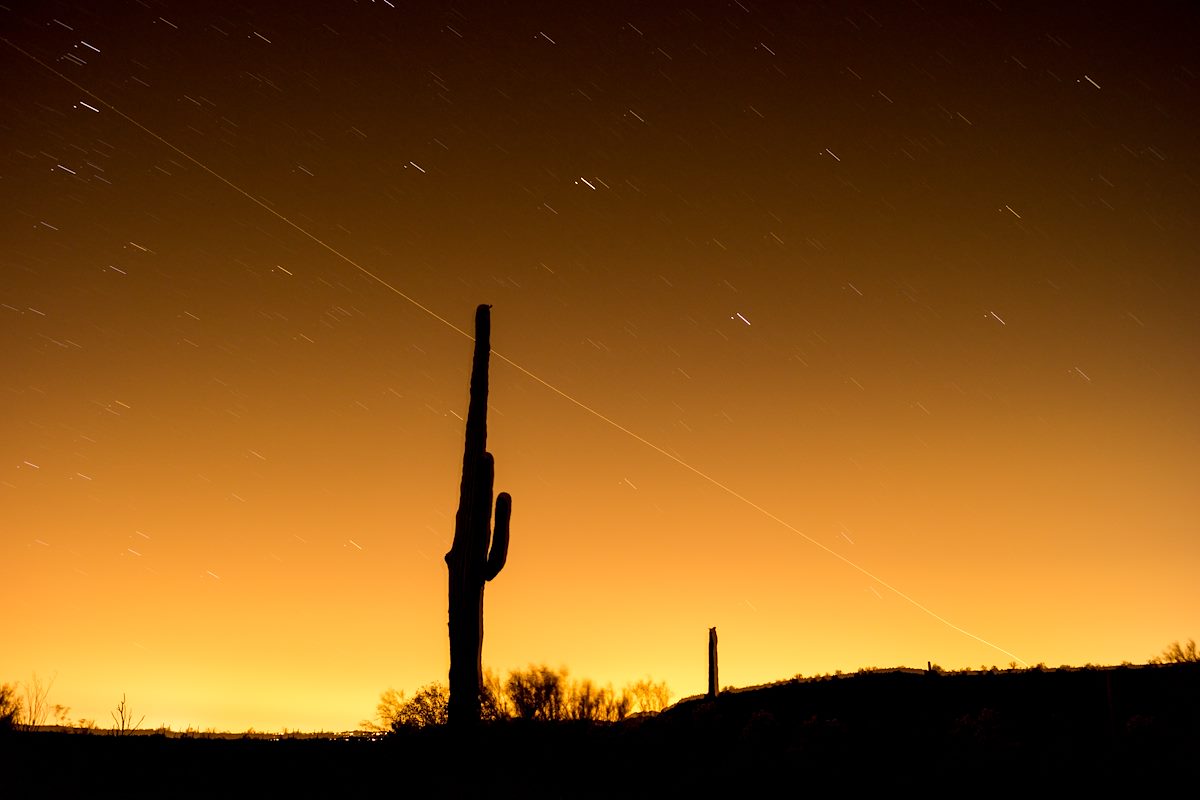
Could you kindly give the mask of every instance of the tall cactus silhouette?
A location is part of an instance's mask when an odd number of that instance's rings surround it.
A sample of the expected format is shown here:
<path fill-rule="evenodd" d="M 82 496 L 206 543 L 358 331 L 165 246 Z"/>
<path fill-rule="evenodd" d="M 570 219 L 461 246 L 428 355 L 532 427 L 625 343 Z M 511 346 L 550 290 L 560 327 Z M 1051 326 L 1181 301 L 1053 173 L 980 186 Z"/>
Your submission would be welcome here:
<path fill-rule="evenodd" d="M 450 696 L 448 710 L 450 724 L 456 727 L 476 724 L 480 721 L 482 684 L 483 594 L 485 582 L 493 579 L 506 564 L 512 496 L 502 492 L 495 500 L 495 528 L 492 532 L 492 511 L 494 480 L 494 458 L 486 451 L 488 379 L 490 348 L 490 305 L 479 305 L 476 311 L 475 338 L 460 495 L 452 547 L 445 557 L 449 573 Z"/>
<path fill-rule="evenodd" d="M 718 641 L 716 627 L 709 628 L 708 647 L 708 683 L 707 698 L 711 699 L 715 699 L 719 693 L 718 674 Z"/>

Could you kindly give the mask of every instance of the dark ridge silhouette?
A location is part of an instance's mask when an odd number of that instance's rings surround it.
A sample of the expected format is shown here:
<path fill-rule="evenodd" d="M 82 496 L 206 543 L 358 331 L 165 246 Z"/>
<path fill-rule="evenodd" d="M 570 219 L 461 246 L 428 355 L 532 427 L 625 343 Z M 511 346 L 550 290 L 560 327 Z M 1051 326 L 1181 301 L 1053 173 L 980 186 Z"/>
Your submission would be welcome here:
<path fill-rule="evenodd" d="M 710 699 L 715 699 L 719 693 L 718 672 L 718 644 L 716 627 L 709 628 L 708 647 L 708 687 L 706 696 Z"/>
<path fill-rule="evenodd" d="M 118 736 L 93 733 L 0 732 L 0 763 L 7 765 L 2 796 L 68 796 L 341 797 L 385 791 L 407 796 L 498 798 L 801 796 L 835 789 L 840 797 L 903 790 L 902 796 L 1041 796 L 1055 791 L 1067 796 L 1190 796 L 1194 794 L 1196 757 L 1200 750 L 1200 663 L 1165 665 L 953 672 L 900 669 L 796 680 L 684 700 L 656 715 L 638 715 L 616 723 L 522 719 L 484 722 L 472 730 L 469 766 L 463 763 L 463 737 L 441 725 L 402 730 L 387 736 L 203 738 L 165 734 Z"/>
<path fill-rule="evenodd" d="M 488 371 L 490 352 L 490 305 L 479 305 L 476 311 L 474 352 L 470 382 L 470 397 L 467 417 L 461 486 L 452 547 L 445 557 L 449 573 L 449 630 L 450 654 L 448 715 L 450 724 L 456 727 L 470 727 L 480 723 L 483 683 L 482 668 L 483 610 L 484 583 L 494 578 L 504 566 L 508 550 L 511 495 L 502 492 L 495 500 L 495 532 L 491 531 L 494 482 L 494 458 L 486 449 L 487 425 Z"/>

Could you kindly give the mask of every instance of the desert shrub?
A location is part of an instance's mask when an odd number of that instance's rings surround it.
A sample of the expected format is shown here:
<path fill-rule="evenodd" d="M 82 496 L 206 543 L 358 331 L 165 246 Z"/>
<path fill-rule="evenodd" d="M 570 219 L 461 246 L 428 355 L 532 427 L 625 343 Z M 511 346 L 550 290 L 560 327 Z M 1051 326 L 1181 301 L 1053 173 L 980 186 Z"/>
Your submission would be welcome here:
<path fill-rule="evenodd" d="M 110 714 L 114 722 L 114 734 L 123 736 L 130 735 L 139 728 L 144 720 L 144 714 L 134 722 L 134 713 L 124 694 L 121 700 Z"/>
<path fill-rule="evenodd" d="M 400 702 L 396 713 L 389 726 L 392 731 L 418 729 L 446 725 L 448 713 L 449 690 L 443 683 L 435 682 L 419 688 L 409 700 Z"/>
<path fill-rule="evenodd" d="M 483 692 L 481 696 L 481 716 L 484 720 L 493 721 L 511 718 L 514 713 L 502 681 L 491 669 L 483 671 Z"/>
<path fill-rule="evenodd" d="M 1190 639 L 1186 643 L 1174 642 L 1163 650 L 1161 654 L 1150 659 L 1149 663 L 1156 664 L 1185 663 L 1200 663 L 1200 650 L 1194 640 Z"/>
<path fill-rule="evenodd" d="M 362 721 L 359 727 L 376 732 L 396 732 L 445 725 L 447 721 L 447 711 L 449 696 L 448 687 L 438 682 L 433 682 L 418 689 L 411 698 L 406 698 L 404 692 L 389 688 L 381 694 L 375 719 Z"/>
<path fill-rule="evenodd" d="M 566 670 L 556 671 L 544 665 L 535 666 L 531 665 L 527 671 L 516 670 L 510 673 L 505 683 L 506 692 L 517 716 L 523 719 L 554 720 L 563 720 L 566 707 Z"/>
<path fill-rule="evenodd" d="M 555 670 L 545 665 L 530 665 L 527 669 L 511 671 L 503 682 L 492 670 L 485 670 L 481 698 L 481 716 L 486 722 L 514 718 L 548 721 L 573 720 L 600 722 L 618 722 L 633 713 L 657 713 L 668 706 L 672 693 L 665 682 L 655 682 L 647 678 L 627 686 L 619 692 L 609 684 L 602 687 L 587 679 L 570 682 L 566 668 Z M 375 718 L 360 722 L 360 728 L 376 732 L 407 730 L 446 724 L 449 693 L 445 684 L 432 683 L 420 688 L 410 699 L 401 691 L 389 688 L 381 694 Z"/>
<path fill-rule="evenodd" d="M 21 705 L 23 713 L 21 723 L 24 727 L 31 729 L 45 725 L 52 708 L 48 701 L 49 693 L 55 681 L 56 676 L 52 676 L 48 681 L 42 681 L 35 672 L 29 681 L 23 684 L 24 701 Z"/>
<path fill-rule="evenodd" d="M 624 690 L 618 695 L 609 684 L 603 691 L 600 708 L 600 720 L 617 722 L 628 716 L 631 712 L 633 700 Z"/>
<path fill-rule="evenodd" d="M 665 709 L 669 704 L 672 693 L 665 682 L 654 682 L 648 677 L 624 687 L 624 693 L 630 697 L 633 709 L 641 713 L 657 713 Z"/>
<path fill-rule="evenodd" d="M 566 719 L 602 722 L 616 722 L 628 716 L 633 700 L 625 691 L 617 695 L 611 684 L 604 687 L 598 687 L 591 681 L 587 679 L 570 684 L 565 713 Z"/>
<path fill-rule="evenodd" d="M 22 706 L 16 687 L 8 684 L 0 684 L 0 732 L 10 731 L 16 728 L 20 721 Z"/>

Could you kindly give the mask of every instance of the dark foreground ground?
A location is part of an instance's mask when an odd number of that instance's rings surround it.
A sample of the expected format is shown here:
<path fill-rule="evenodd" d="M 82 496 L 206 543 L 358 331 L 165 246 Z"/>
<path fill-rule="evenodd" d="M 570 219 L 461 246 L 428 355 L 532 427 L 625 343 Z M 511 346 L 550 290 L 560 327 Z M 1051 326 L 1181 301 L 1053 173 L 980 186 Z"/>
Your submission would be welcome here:
<path fill-rule="evenodd" d="M 858 796 L 864 791 L 906 789 L 930 795 L 988 796 L 1049 790 L 1144 796 L 1163 790 L 1193 794 L 1200 780 L 1200 664 L 1166 666 L 957 674 L 887 671 L 792 682 L 724 694 L 715 701 L 686 700 L 656 717 L 635 718 L 617 725 L 512 722 L 486 726 L 468 738 L 435 729 L 373 741 L 365 739 L 323 740 L 198 739 L 92 734 L 19 733 L 0 736 L 0 796 L 178 796 L 341 797 L 380 792 L 403 797 L 797 796 L 816 793 Z"/>

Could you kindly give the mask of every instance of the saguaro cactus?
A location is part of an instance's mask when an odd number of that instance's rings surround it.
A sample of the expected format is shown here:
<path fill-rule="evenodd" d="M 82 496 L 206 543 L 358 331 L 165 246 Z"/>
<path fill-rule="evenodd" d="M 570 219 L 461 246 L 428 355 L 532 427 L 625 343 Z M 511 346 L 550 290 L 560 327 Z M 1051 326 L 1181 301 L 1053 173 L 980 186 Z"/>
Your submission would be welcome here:
<path fill-rule="evenodd" d="M 479 305 L 475 312 L 475 339 L 460 495 L 452 547 L 445 557 L 449 573 L 449 621 L 450 659 L 449 684 L 450 696 L 448 710 L 450 724 L 456 727 L 478 723 L 480 719 L 482 684 L 483 594 L 485 582 L 493 579 L 504 566 L 508 551 L 511 496 L 502 492 L 495 500 L 495 528 L 492 532 L 492 511 L 494 480 L 494 458 L 486 449 L 487 424 L 488 372 L 490 349 L 490 305 Z"/>
<path fill-rule="evenodd" d="M 718 676 L 718 643 L 716 627 L 709 628 L 708 649 L 708 686 L 707 697 L 710 699 L 715 699 L 719 693 Z"/>

